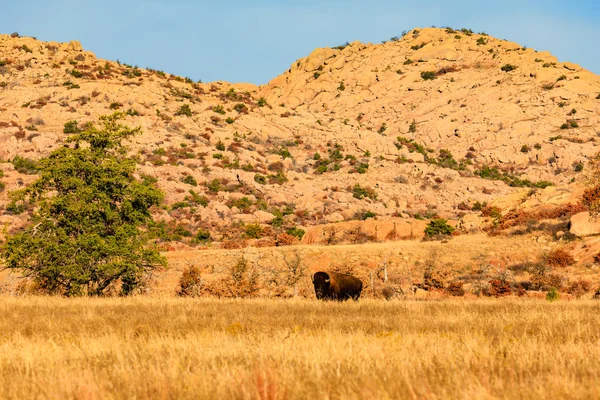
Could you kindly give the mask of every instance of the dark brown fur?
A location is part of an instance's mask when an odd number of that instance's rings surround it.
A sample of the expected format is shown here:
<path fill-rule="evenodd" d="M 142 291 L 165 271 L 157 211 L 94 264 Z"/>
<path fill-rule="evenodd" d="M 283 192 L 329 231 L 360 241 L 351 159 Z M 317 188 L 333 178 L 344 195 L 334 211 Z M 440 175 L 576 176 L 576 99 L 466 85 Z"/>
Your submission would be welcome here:
<path fill-rule="evenodd" d="M 313 276 L 313 283 L 317 299 L 324 300 L 330 300 L 345 301 L 351 298 L 355 300 L 359 299 L 362 289 L 363 284 L 359 279 L 353 276 L 334 272 L 328 272 L 318 271 Z"/>

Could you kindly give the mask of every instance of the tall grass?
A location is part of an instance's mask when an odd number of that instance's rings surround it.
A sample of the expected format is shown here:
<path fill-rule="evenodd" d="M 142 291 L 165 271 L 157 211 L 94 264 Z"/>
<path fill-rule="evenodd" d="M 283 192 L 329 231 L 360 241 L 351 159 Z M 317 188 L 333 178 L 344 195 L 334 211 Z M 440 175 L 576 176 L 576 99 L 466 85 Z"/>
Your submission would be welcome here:
<path fill-rule="evenodd" d="M 303 300 L 227 300 L 164 298 L 99 299 L 26 298 L 0 298 L 0 398 L 73 398 L 82 399 L 179 398 L 291 399 L 494 398 L 600 398 L 600 345 L 600 305 L 590 301 L 548 303 L 530 300 L 445 301 L 435 302 L 399 301 L 386 302 L 373 300 L 337 304 Z"/>

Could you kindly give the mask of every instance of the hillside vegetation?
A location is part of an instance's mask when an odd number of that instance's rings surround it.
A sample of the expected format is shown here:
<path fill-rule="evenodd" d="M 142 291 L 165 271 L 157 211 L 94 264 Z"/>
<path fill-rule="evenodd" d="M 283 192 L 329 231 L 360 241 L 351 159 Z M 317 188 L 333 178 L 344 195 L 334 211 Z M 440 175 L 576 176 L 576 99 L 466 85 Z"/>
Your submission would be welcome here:
<path fill-rule="evenodd" d="M 76 43 L 44 43 L 28 37 L 0 36 L 0 158 L 4 159 L 0 206 L 9 204 L 8 192 L 32 182 L 35 166 L 29 162 L 49 153 L 72 134 L 114 111 L 124 112 L 131 127 L 140 126 L 143 133 L 130 144 L 141 174 L 155 179 L 166 193 L 167 207 L 155 212 L 162 222 L 156 229 L 162 241 L 197 246 L 213 240 L 231 246 L 262 237 L 265 245 L 296 243 L 311 226 L 350 220 L 400 220 L 408 226 L 404 231 L 423 231 L 418 219 L 438 216 L 458 221 L 469 215 L 481 216 L 477 206 L 506 195 L 531 196 L 547 185 L 562 187 L 578 179 L 588 158 L 596 153 L 597 126 L 600 115 L 600 78 L 574 64 L 560 62 L 550 54 L 466 30 L 415 29 L 382 45 L 353 43 L 335 48 L 316 49 L 311 55 L 294 63 L 289 70 L 262 88 L 247 84 L 201 83 L 149 69 L 99 59 Z M 10 227 L 19 226 L 25 217 L 7 209 L 0 221 Z"/>

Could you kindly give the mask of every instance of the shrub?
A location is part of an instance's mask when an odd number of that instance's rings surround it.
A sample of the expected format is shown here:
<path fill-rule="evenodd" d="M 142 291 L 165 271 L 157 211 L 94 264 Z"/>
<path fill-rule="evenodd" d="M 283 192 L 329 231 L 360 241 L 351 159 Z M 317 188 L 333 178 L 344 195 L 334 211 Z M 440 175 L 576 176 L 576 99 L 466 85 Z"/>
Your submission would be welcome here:
<path fill-rule="evenodd" d="M 377 200 L 377 195 L 373 188 L 367 187 L 361 187 L 360 184 L 356 184 L 353 188 L 352 190 L 353 194 L 353 197 L 360 200 L 366 197 L 372 200 Z"/>
<path fill-rule="evenodd" d="M 267 183 L 267 179 L 264 175 L 258 174 L 257 173 L 254 177 L 254 181 L 258 183 L 263 185 Z"/>
<path fill-rule="evenodd" d="M 411 133 L 415 133 L 417 129 L 416 121 L 414 119 L 409 126 L 409 132 Z"/>
<path fill-rule="evenodd" d="M 584 163 L 580 161 L 574 164 L 574 170 L 575 172 L 579 172 L 583 171 L 584 167 Z"/>
<path fill-rule="evenodd" d="M 277 234 L 275 241 L 275 245 L 279 247 L 283 246 L 287 246 L 294 245 L 298 243 L 298 238 L 294 236 L 287 233 L 282 233 L 278 235 Z"/>
<path fill-rule="evenodd" d="M 259 107 L 263 107 L 267 105 L 267 102 L 265 98 L 264 97 L 260 97 L 262 98 L 259 98 L 257 104 Z"/>
<path fill-rule="evenodd" d="M 191 175 L 186 175 L 182 182 L 195 187 L 197 186 L 197 182 L 195 178 Z"/>
<path fill-rule="evenodd" d="M 578 298 L 589 292 L 591 289 L 591 284 L 589 281 L 580 279 L 579 280 L 571 282 L 566 288 L 566 292 Z"/>
<path fill-rule="evenodd" d="M 73 120 L 72 120 L 65 123 L 64 126 L 63 132 L 66 134 L 74 134 L 79 133 L 81 132 L 81 128 L 79 128 L 78 123 L 77 121 Z"/>
<path fill-rule="evenodd" d="M 177 296 L 188 297 L 195 297 L 199 296 L 202 288 L 203 282 L 201 275 L 201 269 L 197 266 L 188 266 L 183 272 L 179 280 L 179 288 L 177 292 Z"/>
<path fill-rule="evenodd" d="M 546 296 L 546 300 L 550 302 L 552 302 L 558 300 L 560 296 L 556 288 L 553 287 L 547 292 Z"/>
<path fill-rule="evenodd" d="M 564 268 L 569 266 L 575 264 L 575 261 L 571 254 L 566 250 L 562 248 L 555 248 L 545 257 L 545 261 L 549 266 L 554 267 Z"/>
<path fill-rule="evenodd" d="M 39 169 L 38 162 L 17 155 L 13 158 L 12 163 L 14 167 L 19 173 L 26 174 L 37 174 Z"/>
<path fill-rule="evenodd" d="M 248 108 L 245 104 L 241 103 L 239 103 L 234 106 L 234 110 L 239 113 L 248 113 Z"/>
<path fill-rule="evenodd" d="M 448 224 L 446 219 L 438 218 L 430 221 L 428 225 L 425 230 L 425 234 L 428 236 L 443 235 L 451 235 L 455 230 L 455 228 Z"/>
<path fill-rule="evenodd" d="M 567 79 L 566 75 L 561 75 L 558 79 L 557 77 L 557 82 L 560 81 L 565 80 Z"/>
<path fill-rule="evenodd" d="M 511 294 L 512 292 L 509 284 L 505 280 L 497 279 L 493 279 L 489 281 L 489 287 L 487 293 L 489 296 L 498 297 L 503 297 Z"/>
<path fill-rule="evenodd" d="M 380 134 L 382 134 L 387 130 L 387 126 L 386 123 L 382 123 L 382 124 L 378 130 L 379 135 Z"/>
<path fill-rule="evenodd" d="M 242 198 L 230 200 L 227 204 L 230 208 L 236 207 L 237 208 L 243 212 L 249 212 L 253 204 L 251 200 L 247 197 L 242 197 Z"/>
<path fill-rule="evenodd" d="M 528 145 L 524 145 L 522 146 L 520 151 L 523 153 L 527 153 L 531 151 L 531 149 Z"/>
<path fill-rule="evenodd" d="M 501 70 L 505 72 L 509 72 L 515 70 L 517 67 L 513 65 L 509 64 L 506 64 L 501 67 Z"/>
<path fill-rule="evenodd" d="M 5 183 L 0 181 L 0 193 L 1 193 L 5 190 L 6 186 L 6 184 Z"/>
<path fill-rule="evenodd" d="M 305 232 L 303 229 L 296 227 L 295 227 L 287 230 L 286 233 L 297 238 L 298 240 L 302 240 L 303 236 L 304 236 Z"/>
<path fill-rule="evenodd" d="M 215 193 L 219 192 L 219 191 L 223 190 L 223 187 L 220 180 L 219 179 L 215 179 L 211 181 L 206 183 L 206 185 L 209 191 Z"/>
<path fill-rule="evenodd" d="M 486 45 L 488 42 L 485 38 L 481 37 L 477 39 L 476 44 L 479 45 Z"/>
<path fill-rule="evenodd" d="M 422 80 L 432 80 L 436 78 L 436 73 L 433 71 L 424 71 L 420 73 Z"/>
<path fill-rule="evenodd" d="M 264 235 L 264 231 L 261 225 L 257 223 L 253 223 L 245 226 L 244 231 L 246 237 L 256 239 L 260 238 Z"/>
<path fill-rule="evenodd" d="M 594 257 L 594 263 L 599 264 L 600 264 L 600 253 L 597 253 Z"/>
<path fill-rule="evenodd" d="M 122 103 L 118 102 L 112 102 L 109 107 L 112 110 L 116 110 L 120 109 L 123 105 Z"/>
<path fill-rule="evenodd" d="M 341 81 L 337 89 L 339 90 L 337 91 L 344 91 L 346 87 L 345 86 L 344 82 L 342 81 Z"/>
<path fill-rule="evenodd" d="M 464 283 L 459 281 L 454 281 L 449 283 L 445 289 L 445 292 L 450 295 L 456 297 L 464 296 L 465 292 L 463 288 Z"/>
<path fill-rule="evenodd" d="M 226 148 L 224 144 L 220 139 L 215 146 L 215 148 L 219 151 L 225 151 Z"/>
<path fill-rule="evenodd" d="M 197 233 L 196 235 L 196 239 L 202 242 L 206 242 L 211 240 L 211 235 L 209 231 L 205 230 L 200 228 Z"/>
<path fill-rule="evenodd" d="M 224 115 L 226 112 L 222 105 L 218 105 L 212 108 L 213 112 Z"/>
<path fill-rule="evenodd" d="M 189 105 L 190 104 L 183 104 L 178 110 L 175 114 L 175 116 L 183 116 L 192 117 L 192 111 Z"/>

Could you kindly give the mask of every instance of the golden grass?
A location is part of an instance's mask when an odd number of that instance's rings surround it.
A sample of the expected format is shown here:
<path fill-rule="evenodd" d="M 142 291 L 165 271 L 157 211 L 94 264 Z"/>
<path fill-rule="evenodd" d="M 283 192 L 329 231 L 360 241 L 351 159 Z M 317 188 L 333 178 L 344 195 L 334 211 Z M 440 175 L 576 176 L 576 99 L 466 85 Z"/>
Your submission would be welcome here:
<path fill-rule="evenodd" d="M 368 300 L 341 304 L 325 303 L 308 300 L 228 300 L 160 298 L 99 299 L 25 298 L 2 297 L 0 301 L 0 398 L 55 398 L 108 399 L 153 398 L 328 399 L 453 398 L 600 398 L 600 304 L 589 301 L 547 303 L 531 300 L 433 301 L 429 302 Z"/>

